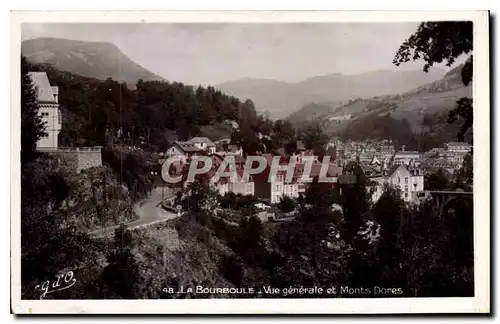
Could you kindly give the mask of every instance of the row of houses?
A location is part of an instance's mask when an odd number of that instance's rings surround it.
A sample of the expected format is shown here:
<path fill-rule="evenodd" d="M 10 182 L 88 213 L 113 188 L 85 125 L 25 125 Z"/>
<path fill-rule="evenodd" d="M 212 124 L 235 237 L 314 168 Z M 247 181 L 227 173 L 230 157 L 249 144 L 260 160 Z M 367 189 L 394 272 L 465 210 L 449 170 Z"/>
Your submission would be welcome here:
<path fill-rule="evenodd" d="M 307 161 L 312 161 L 310 179 L 320 176 L 322 164 L 311 150 L 307 150 L 301 142 L 297 140 L 296 151 L 289 153 L 283 148 L 277 150 L 275 155 L 271 154 L 260 154 L 267 161 L 264 170 L 258 174 L 251 176 L 247 179 L 242 179 L 243 169 L 246 164 L 246 159 L 240 146 L 226 143 L 215 143 L 205 137 L 195 137 L 185 142 L 174 142 L 165 154 L 165 158 L 174 158 L 172 170 L 172 175 L 183 175 L 182 186 L 188 186 L 187 175 L 193 156 L 209 156 L 212 163 L 211 169 L 204 175 L 208 180 L 213 188 L 221 195 L 231 192 L 244 195 L 253 195 L 270 203 L 278 203 L 283 196 L 297 198 L 306 191 L 308 184 L 301 181 Z M 233 156 L 236 168 L 232 179 L 228 176 L 224 177 L 216 177 L 216 173 L 226 156 Z M 326 166 L 324 172 L 327 177 L 336 177 L 342 174 L 342 167 L 334 159 Z M 270 175 L 273 165 L 274 156 L 279 156 L 278 167 L 282 169 L 291 164 L 293 168 L 288 171 L 292 174 L 291 179 L 286 179 L 287 171 L 280 170 L 274 174 Z"/>
<path fill-rule="evenodd" d="M 443 148 L 434 148 L 426 152 L 411 151 L 405 150 L 404 144 L 400 151 L 396 151 L 394 146 L 390 140 L 374 141 L 353 141 L 341 142 L 340 140 L 330 141 L 328 150 L 338 159 L 342 159 L 346 163 L 349 161 L 354 161 L 372 163 L 374 160 L 381 164 L 384 169 L 391 169 L 394 165 L 420 166 L 427 170 L 434 170 L 437 168 L 442 168 L 452 173 L 461 167 L 465 157 L 471 150 L 472 145 L 464 142 L 447 142 Z"/>
<path fill-rule="evenodd" d="M 188 163 L 192 156 L 217 154 L 223 156 L 230 154 L 242 157 L 243 153 L 241 146 L 229 144 L 229 141 L 223 140 L 217 143 L 212 142 L 208 137 L 194 137 L 187 141 L 176 141 L 167 149 L 165 156 L 168 158 L 174 157 L 183 163 Z"/>
<path fill-rule="evenodd" d="M 464 143 L 447 143 L 445 149 L 434 149 L 429 152 L 406 151 L 403 145 L 402 151 L 396 151 L 390 140 L 361 145 L 355 142 L 348 143 L 343 145 L 337 141 L 334 145 L 328 145 L 326 154 L 329 158 L 324 174 L 333 179 L 328 185 L 341 187 L 346 184 L 352 184 L 360 180 L 354 175 L 361 173 L 372 192 L 372 201 L 377 201 L 382 194 L 385 186 L 389 185 L 399 189 L 403 200 L 409 203 L 418 203 L 424 194 L 424 175 L 438 167 L 452 172 L 461 166 L 464 156 L 470 152 L 471 145 Z M 244 195 L 252 195 L 272 203 L 277 203 L 284 195 L 295 198 L 305 193 L 310 184 L 301 181 L 308 159 L 313 161 L 310 177 L 314 179 L 318 177 L 322 171 L 322 164 L 319 157 L 314 155 L 312 151 L 306 149 L 302 143 L 298 141 L 294 152 L 289 153 L 283 148 L 277 150 L 275 155 L 269 154 L 261 154 L 266 160 L 266 167 L 263 172 L 252 176 L 245 182 L 234 182 L 229 179 L 213 177 L 225 156 L 230 155 L 235 156 L 237 176 L 241 179 L 246 160 L 240 147 L 229 144 L 229 141 L 222 143 L 218 142 L 214 143 L 207 138 L 196 137 L 186 142 L 175 142 L 167 152 L 167 157 L 176 156 L 185 166 L 182 170 L 186 171 L 186 167 L 193 155 L 206 155 L 212 158 L 212 169 L 208 174 L 213 186 L 222 195 L 231 192 Z M 289 182 L 286 178 L 286 170 L 278 171 L 275 175 L 270 175 L 274 156 L 280 156 L 279 164 L 286 167 L 291 161 L 295 166 L 287 171 L 293 173 Z M 351 156 L 345 152 L 350 150 L 358 152 Z"/>
<path fill-rule="evenodd" d="M 434 148 L 428 151 L 423 154 L 423 159 L 422 164 L 426 171 L 432 172 L 438 169 L 443 169 L 452 174 L 457 170 L 461 168 L 464 160 L 465 156 L 471 152 L 472 146 L 471 144 L 463 142 L 449 142 L 451 143 L 446 143 L 444 148 Z"/>
<path fill-rule="evenodd" d="M 384 168 L 383 164 L 375 156 L 370 162 L 364 161 L 348 161 L 345 165 L 341 159 L 333 159 L 324 164 L 315 156 L 301 145 L 297 145 L 297 151 L 288 154 L 283 150 L 278 150 L 277 155 L 269 154 L 262 154 L 266 162 L 264 170 L 243 180 L 243 171 L 247 161 L 240 150 L 237 154 L 229 151 L 218 152 L 216 144 L 205 138 L 195 138 L 183 143 L 174 143 L 166 154 L 171 157 L 176 157 L 179 162 L 175 168 L 174 173 L 183 175 L 183 185 L 188 186 L 187 175 L 190 164 L 190 158 L 193 154 L 209 156 L 212 162 L 212 168 L 204 175 L 211 185 L 221 196 L 230 192 L 243 195 L 251 195 L 273 204 L 278 203 L 284 195 L 295 199 L 305 194 L 311 182 L 304 182 L 302 177 L 307 169 L 306 160 L 312 159 L 312 163 L 309 178 L 316 179 L 321 175 L 328 177 L 330 182 L 326 186 L 334 187 L 353 184 L 360 180 L 358 176 L 360 173 L 372 192 L 372 200 L 377 201 L 383 193 L 384 186 L 387 184 L 400 189 L 403 200 L 410 203 L 417 202 L 424 191 L 424 172 L 420 165 L 410 162 L 417 158 L 414 152 L 409 152 L 397 155 L 395 160 L 400 162 L 396 163 L 389 169 Z M 232 176 L 217 177 L 216 173 L 228 154 L 233 155 L 236 167 Z M 275 174 L 271 174 L 275 156 L 279 157 L 278 163 L 280 168 Z M 183 147 L 189 147 L 188 151 Z"/>
<path fill-rule="evenodd" d="M 362 182 L 366 184 L 367 189 L 371 194 L 372 203 L 378 201 L 383 194 L 385 186 L 388 185 L 399 190 L 401 194 L 401 198 L 408 203 L 418 203 L 424 192 L 424 172 L 422 168 L 416 166 L 401 164 L 395 165 L 389 169 L 383 169 L 380 164 L 375 163 L 349 161 L 343 168 L 343 175 L 338 178 L 338 183 L 341 187 L 344 184 L 353 184 L 357 182 Z"/>

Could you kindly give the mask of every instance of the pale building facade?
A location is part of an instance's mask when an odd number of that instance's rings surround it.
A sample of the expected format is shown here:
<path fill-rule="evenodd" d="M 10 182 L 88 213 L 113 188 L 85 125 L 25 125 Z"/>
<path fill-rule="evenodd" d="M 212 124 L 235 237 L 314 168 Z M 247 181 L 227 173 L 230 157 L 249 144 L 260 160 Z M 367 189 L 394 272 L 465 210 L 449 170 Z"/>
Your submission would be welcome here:
<path fill-rule="evenodd" d="M 463 154 L 470 152 L 470 151 L 472 147 L 473 146 L 468 143 L 464 142 L 451 142 L 445 144 L 447 151 L 453 152 L 456 153 L 465 153 Z"/>
<path fill-rule="evenodd" d="M 376 183 L 375 187 L 373 188 L 372 199 L 373 202 L 378 201 L 383 193 L 384 185 L 387 184 L 399 189 L 401 192 L 401 197 L 405 202 L 412 203 L 417 202 L 419 194 L 423 193 L 424 189 L 424 172 L 420 168 L 412 167 L 408 167 L 402 163 L 394 169 L 388 176 L 383 176 L 370 179 Z"/>
<path fill-rule="evenodd" d="M 45 126 L 45 136 L 42 136 L 37 142 L 37 148 L 42 149 L 58 149 L 58 137 L 62 127 L 62 115 L 59 109 L 58 98 L 59 92 L 57 86 L 51 86 L 46 72 L 28 72 L 36 92 L 38 105 L 38 113 L 42 120 Z"/>
<path fill-rule="evenodd" d="M 395 165 L 404 165 L 408 166 L 411 164 L 417 164 L 421 162 L 422 158 L 422 154 L 416 151 L 401 151 L 396 153 L 395 153 L 393 161 L 394 166 Z"/>
<path fill-rule="evenodd" d="M 270 203 L 278 203 L 284 196 L 288 196 L 292 198 L 299 198 L 299 183 L 295 182 L 286 182 L 285 179 L 286 173 L 278 171 L 276 175 L 271 175 L 270 188 Z"/>
<path fill-rule="evenodd" d="M 102 165 L 101 151 L 102 147 L 98 146 L 92 147 L 60 147 L 58 139 L 62 126 L 62 115 L 59 106 L 59 87 L 51 85 L 46 72 L 28 72 L 36 93 L 38 106 L 38 113 L 45 127 L 44 131 L 46 134 L 39 139 L 36 146 L 38 151 L 53 155 L 56 159 L 59 166 L 63 166 L 78 173 L 83 170 Z"/>
<path fill-rule="evenodd" d="M 188 142 L 192 144 L 198 148 L 199 149 L 205 151 L 209 154 L 214 154 L 216 151 L 216 146 L 209 138 L 205 137 L 192 137 Z"/>

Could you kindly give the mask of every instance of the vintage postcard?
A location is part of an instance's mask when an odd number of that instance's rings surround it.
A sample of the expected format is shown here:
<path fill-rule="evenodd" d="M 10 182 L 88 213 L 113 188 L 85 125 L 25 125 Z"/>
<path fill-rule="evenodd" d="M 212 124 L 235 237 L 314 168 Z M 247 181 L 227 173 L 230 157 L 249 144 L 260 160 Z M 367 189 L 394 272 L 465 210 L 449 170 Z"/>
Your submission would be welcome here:
<path fill-rule="evenodd" d="M 11 312 L 18 314 L 138 314 L 377 314 L 400 313 L 490 313 L 490 162 L 489 19 L 488 11 L 228 12 L 26 12 L 11 13 L 11 134 Z"/>

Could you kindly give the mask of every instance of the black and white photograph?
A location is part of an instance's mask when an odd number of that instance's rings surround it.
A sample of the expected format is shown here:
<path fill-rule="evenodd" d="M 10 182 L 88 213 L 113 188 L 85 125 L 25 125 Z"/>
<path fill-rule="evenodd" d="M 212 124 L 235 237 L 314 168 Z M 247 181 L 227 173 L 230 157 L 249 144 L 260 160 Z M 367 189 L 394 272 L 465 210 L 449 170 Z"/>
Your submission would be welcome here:
<path fill-rule="evenodd" d="M 490 182 L 489 15 L 487 11 L 454 12 L 338 12 L 316 16 L 312 13 L 243 13 L 167 15 L 161 20 L 137 12 L 137 16 L 91 14 L 12 13 L 12 94 L 11 279 L 12 311 L 19 314 L 62 313 L 253 313 L 430 313 L 451 312 L 490 313 Z"/>

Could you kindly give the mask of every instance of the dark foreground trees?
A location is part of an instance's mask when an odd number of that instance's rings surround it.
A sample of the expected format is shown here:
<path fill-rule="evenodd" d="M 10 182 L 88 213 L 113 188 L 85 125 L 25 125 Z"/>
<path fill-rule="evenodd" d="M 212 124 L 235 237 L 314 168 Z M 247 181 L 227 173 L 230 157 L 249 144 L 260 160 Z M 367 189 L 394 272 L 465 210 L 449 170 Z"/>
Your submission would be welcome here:
<path fill-rule="evenodd" d="M 127 230 L 126 226 L 122 225 L 115 230 L 114 243 L 107 256 L 108 265 L 104 269 L 101 276 L 102 281 L 108 290 L 108 294 L 103 298 L 117 298 L 132 299 L 141 297 L 141 278 L 138 264 L 132 252 L 133 244 L 132 234 Z"/>
<path fill-rule="evenodd" d="M 33 160 L 38 155 L 36 152 L 36 143 L 39 138 L 45 134 L 45 127 L 38 113 L 37 94 L 31 78 L 27 72 L 31 72 L 31 65 L 23 55 L 21 58 L 21 135 L 21 162 L 23 165 Z"/>

